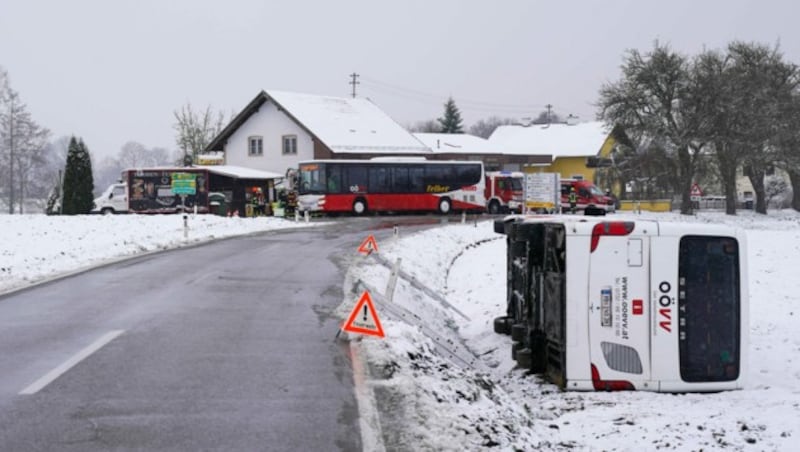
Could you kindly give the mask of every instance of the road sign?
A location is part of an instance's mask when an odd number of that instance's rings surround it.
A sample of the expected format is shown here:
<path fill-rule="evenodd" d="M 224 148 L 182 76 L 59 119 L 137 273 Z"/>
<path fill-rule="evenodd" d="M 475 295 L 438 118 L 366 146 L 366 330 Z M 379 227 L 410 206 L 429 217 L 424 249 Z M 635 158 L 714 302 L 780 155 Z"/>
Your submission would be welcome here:
<path fill-rule="evenodd" d="M 703 193 L 700 187 L 697 183 L 694 183 L 691 188 L 690 196 L 693 201 L 699 201 L 700 199 L 703 195 Z"/>
<path fill-rule="evenodd" d="M 364 291 L 362 295 L 348 319 L 343 326 L 343 330 L 349 332 L 379 337 L 384 338 L 384 333 L 375 308 L 368 291 Z"/>
<path fill-rule="evenodd" d="M 560 205 L 560 185 L 558 173 L 527 173 L 525 177 L 524 194 L 525 204 L 528 209 L 540 209 L 553 210 Z"/>
<path fill-rule="evenodd" d="M 358 249 L 359 253 L 367 254 L 367 255 L 373 252 L 378 252 L 378 246 L 376 241 L 373 235 L 369 235 L 360 245 Z"/>
<path fill-rule="evenodd" d="M 171 185 L 172 193 L 178 195 L 196 195 L 196 174 L 188 173 L 171 173 Z"/>

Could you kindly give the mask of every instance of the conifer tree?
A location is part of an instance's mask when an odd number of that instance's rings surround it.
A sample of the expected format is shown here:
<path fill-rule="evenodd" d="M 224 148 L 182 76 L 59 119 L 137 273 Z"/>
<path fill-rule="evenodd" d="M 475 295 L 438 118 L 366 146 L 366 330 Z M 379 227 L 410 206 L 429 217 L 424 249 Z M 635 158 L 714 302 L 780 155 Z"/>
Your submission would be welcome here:
<path fill-rule="evenodd" d="M 89 153 L 82 139 L 77 139 L 73 136 L 70 141 L 69 145 L 63 185 L 63 205 L 62 210 L 65 215 L 86 214 L 90 212 L 93 206 L 93 178 L 91 160 Z"/>
<path fill-rule="evenodd" d="M 445 104 L 444 117 L 436 119 L 441 124 L 442 128 L 441 132 L 453 134 L 458 133 L 463 133 L 461 114 L 454 101 L 451 96 Z"/>

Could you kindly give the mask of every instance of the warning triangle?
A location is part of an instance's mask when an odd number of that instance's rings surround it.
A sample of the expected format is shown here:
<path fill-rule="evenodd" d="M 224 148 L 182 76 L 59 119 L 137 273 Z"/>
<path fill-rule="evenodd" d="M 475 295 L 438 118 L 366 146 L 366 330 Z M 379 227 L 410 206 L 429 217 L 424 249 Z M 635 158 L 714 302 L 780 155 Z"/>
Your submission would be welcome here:
<path fill-rule="evenodd" d="M 374 336 L 384 338 L 384 333 L 380 321 L 368 291 L 365 291 L 362 295 L 348 319 L 343 326 L 343 330 L 348 332 Z"/>
<path fill-rule="evenodd" d="M 369 235 L 361 244 L 358 249 L 359 253 L 367 254 L 367 255 L 373 252 L 378 252 L 378 246 L 376 241 L 373 235 Z"/>

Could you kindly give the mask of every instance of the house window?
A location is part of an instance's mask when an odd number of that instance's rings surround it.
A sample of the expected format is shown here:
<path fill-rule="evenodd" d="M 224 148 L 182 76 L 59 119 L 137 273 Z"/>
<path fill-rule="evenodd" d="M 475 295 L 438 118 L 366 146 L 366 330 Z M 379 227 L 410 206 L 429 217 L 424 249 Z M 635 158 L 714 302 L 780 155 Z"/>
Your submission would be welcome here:
<path fill-rule="evenodd" d="M 282 137 L 283 144 L 282 148 L 283 150 L 283 154 L 297 154 L 297 139 L 296 135 L 286 135 Z"/>
<path fill-rule="evenodd" d="M 251 156 L 263 156 L 263 137 L 259 136 L 253 136 L 249 138 L 249 145 L 248 154 Z"/>

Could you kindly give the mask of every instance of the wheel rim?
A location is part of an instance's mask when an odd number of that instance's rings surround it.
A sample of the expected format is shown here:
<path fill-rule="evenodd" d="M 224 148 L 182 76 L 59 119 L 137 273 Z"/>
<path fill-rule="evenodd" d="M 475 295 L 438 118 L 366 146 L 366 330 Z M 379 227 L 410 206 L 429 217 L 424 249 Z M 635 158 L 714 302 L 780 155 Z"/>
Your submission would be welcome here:
<path fill-rule="evenodd" d="M 365 205 L 362 201 L 359 200 L 354 203 L 353 209 L 356 214 L 362 214 L 366 210 Z"/>
<path fill-rule="evenodd" d="M 499 212 L 499 206 L 497 202 L 496 201 L 492 201 L 490 204 L 489 208 L 489 212 L 493 214 L 495 214 Z"/>
<path fill-rule="evenodd" d="M 441 213 L 445 214 L 449 212 L 451 207 L 450 202 L 448 199 L 443 199 L 440 201 L 439 208 L 441 212 Z"/>

